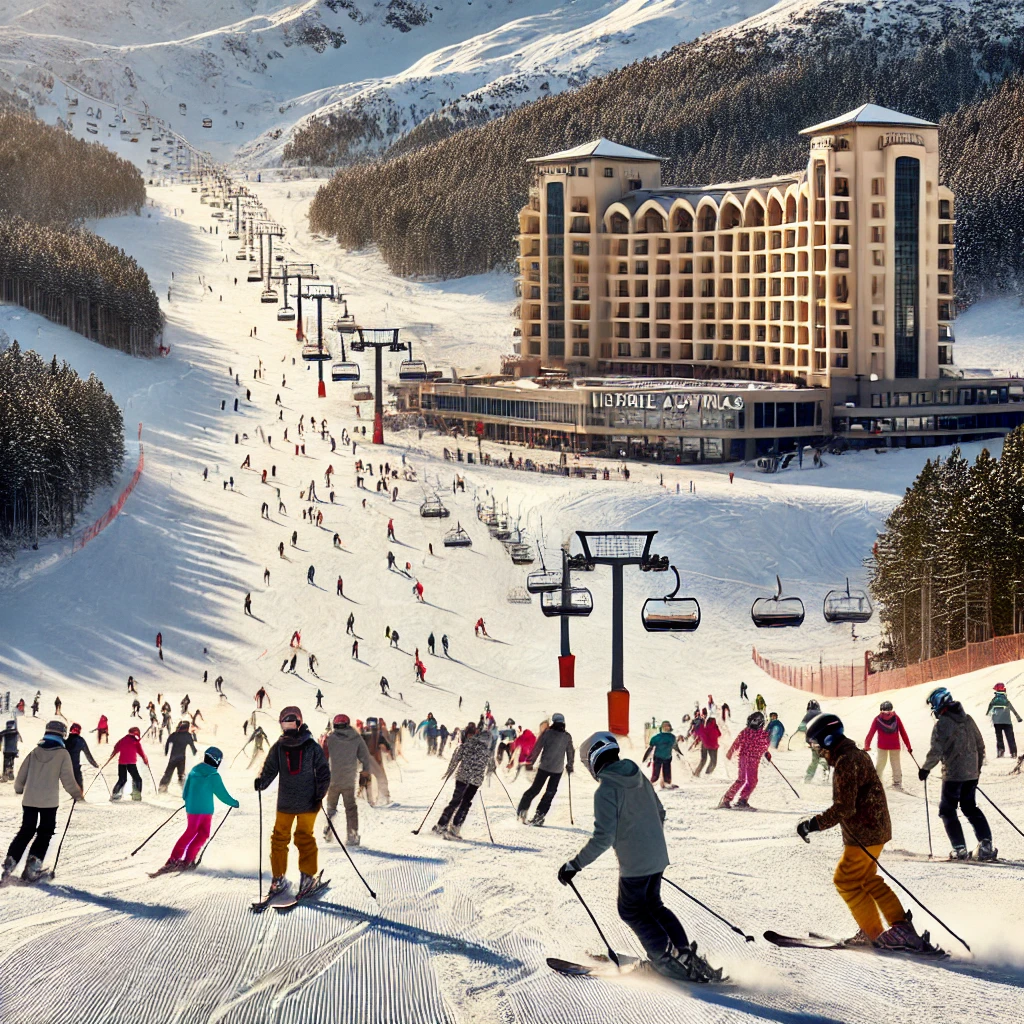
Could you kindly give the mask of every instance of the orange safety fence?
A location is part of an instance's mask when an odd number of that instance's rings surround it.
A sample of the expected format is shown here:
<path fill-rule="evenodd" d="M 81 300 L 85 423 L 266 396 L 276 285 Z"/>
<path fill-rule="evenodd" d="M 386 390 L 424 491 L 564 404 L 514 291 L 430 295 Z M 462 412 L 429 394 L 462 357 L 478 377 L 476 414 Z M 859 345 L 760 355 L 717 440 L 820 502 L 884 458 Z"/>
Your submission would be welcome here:
<path fill-rule="evenodd" d="M 139 482 L 144 468 L 144 449 L 141 441 L 142 423 L 138 426 L 139 448 L 139 455 L 136 467 L 129 482 L 112 505 L 99 517 L 93 523 L 72 535 L 70 553 L 74 553 L 82 549 L 86 544 L 97 536 L 115 519 L 122 509 L 127 499 Z"/>

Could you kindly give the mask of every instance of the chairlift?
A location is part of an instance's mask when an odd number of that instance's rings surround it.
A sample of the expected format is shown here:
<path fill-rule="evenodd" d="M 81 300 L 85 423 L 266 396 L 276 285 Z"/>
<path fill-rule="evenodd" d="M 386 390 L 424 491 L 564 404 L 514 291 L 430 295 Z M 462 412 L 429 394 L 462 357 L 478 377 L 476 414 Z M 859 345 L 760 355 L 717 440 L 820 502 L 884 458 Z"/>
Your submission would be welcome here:
<path fill-rule="evenodd" d="M 347 381 L 359 381 L 360 371 L 359 365 L 353 362 L 337 362 L 332 365 L 332 381 L 340 382 Z"/>
<path fill-rule="evenodd" d="M 851 591 L 849 581 L 847 577 L 845 589 L 835 589 L 826 594 L 823 604 L 823 615 L 827 623 L 864 623 L 872 618 L 873 608 L 866 591 L 856 589 Z"/>
<path fill-rule="evenodd" d="M 512 586 L 507 593 L 507 602 L 511 604 L 532 604 L 532 599 L 529 593 L 524 587 L 518 586 Z"/>
<path fill-rule="evenodd" d="M 68 107 L 71 109 L 77 108 L 79 101 L 77 97 L 72 97 L 68 102 Z"/>
<path fill-rule="evenodd" d="M 239 233 L 235 231 L 229 231 L 228 236 L 228 240 L 239 240 Z"/>
<path fill-rule="evenodd" d="M 330 360 L 331 356 L 329 350 L 315 342 L 308 342 L 303 345 L 301 355 L 303 360 L 309 362 L 322 362 Z"/>
<path fill-rule="evenodd" d="M 545 568 L 528 573 L 525 586 L 530 594 L 539 594 L 560 590 L 562 586 L 562 572 L 558 570 L 550 570 Z"/>
<path fill-rule="evenodd" d="M 412 343 L 408 343 L 408 358 L 400 362 L 399 369 L 399 381 L 413 382 L 422 381 L 427 379 L 427 367 L 425 361 L 421 360 L 416 360 L 412 358 Z"/>
<path fill-rule="evenodd" d="M 548 617 L 556 617 L 563 616 L 582 617 L 589 616 L 593 610 L 593 601 L 591 592 L 586 588 L 573 587 L 565 591 L 561 589 L 542 592 L 540 598 L 541 612 Z"/>
<path fill-rule="evenodd" d="M 243 246 L 236 254 L 235 260 L 240 261 L 245 261 L 247 258 L 247 252 Z"/>
<path fill-rule="evenodd" d="M 207 129 L 212 128 L 213 125 L 212 118 L 207 117 L 202 119 L 202 128 Z"/>
<path fill-rule="evenodd" d="M 469 534 L 462 528 L 459 522 L 455 529 L 447 532 L 442 542 L 446 548 L 467 548 L 472 547 L 472 540 Z M 448 514 L 446 509 L 445 514 Z"/>
<path fill-rule="evenodd" d="M 278 294 L 275 288 L 264 288 L 261 294 L 260 299 L 261 303 L 268 304 L 272 303 L 276 304 L 278 301 Z M 259 276 L 257 280 L 261 279 Z"/>
<path fill-rule="evenodd" d="M 777 590 L 775 596 L 756 598 L 751 607 L 751 619 L 757 628 L 799 627 L 804 621 L 805 612 L 802 600 L 797 597 L 783 597 L 781 581 L 777 574 Z"/>
<path fill-rule="evenodd" d="M 92 124 L 88 124 L 86 129 L 89 134 L 98 135 L 98 129 L 96 125 Z"/>
<path fill-rule="evenodd" d="M 695 598 L 678 596 L 681 583 L 678 569 L 674 566 L 670 566 L 676 578 L 676 585 L 671 594 L 661 598 L 648 598 L 644 603 L 641 614 L 644 629 L 648 632 L 693 632 L 699 627 L 701 619 L 701 611 L 699 603 Z"/>
<path fill-rule="evenodd" d="M 88 106 L 86 113 L 87 113 L 87 117 L 92 117 L 96 116 L 94 110 L 92 106 Z"/>
<path fill-rule="evenodd" d="M 187 112 L 187 107 L 185 103 L 179 103 L 179 114 L 182 116 L 186 116 Z"/>
<path fill-rule="evenodd" d="M 277 321 L 294 321 L 296 318 L 296 313 L 294 308 L 288 305 L 280 306 L 277 312 Z"/>
<path fill-rule="evenodd" d="M 514 543 L 510 546 L 510 556 L 513 563 L 517 565 L 525 565 L 534 563 L 534 554 L 532 546 L 527 543 L 520 542 Z"/>
<path fill-rule="evenodd" d="M 425 500 L 420 506 L 419 513 L 422 518 L 446 518 L 450 516 L 450 512 L 441 500 L 439 496 L 435 495 Z"/>

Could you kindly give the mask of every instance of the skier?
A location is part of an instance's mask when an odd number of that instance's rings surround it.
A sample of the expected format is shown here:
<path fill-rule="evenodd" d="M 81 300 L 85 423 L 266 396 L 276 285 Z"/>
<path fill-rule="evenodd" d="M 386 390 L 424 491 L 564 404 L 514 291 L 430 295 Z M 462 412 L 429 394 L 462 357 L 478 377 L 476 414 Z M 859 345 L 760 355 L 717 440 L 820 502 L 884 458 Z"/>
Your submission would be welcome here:
<path fill-rule="evenodd" d="M 165 743 L 165 754 L 169 755 L 167 766 L 159 782 L 158 789 L 159 793 L 166 793 L 173 774 L 177 772 L 179 784 L 185 785 L 185 763 L 187 750 L 191 748 L 193 756 L 197 755 L 197 750 L 188 720 L 179 721 L 176 732 L 169 734 Z"/>
<path fill-rule="evenodd" d="M 354 613 L 350 612 L 346 624 L 346 634 L 354 636 Z"/>
<path fill-rule="evenodd" d="M 500 766 L 503 756 L 507 756 L 509 763 L 512 759 L 511 746 L 516 737 L 515 721 L 509 717 L 506 722 L 504 728 L 498 732 L 498 746 L 495 760 L 496 764 Z"/>
<path fill-rule="evenodd" d="M 389 549 L 387 553 L 387 567 L 389 571 L 393 570 L 396 564 L 396 560 L 393 552 Z"/>
<path fill-rule="evenodd" d="M 740 699 L 741 701 L 749 699 L 747 695 L 748 691 L 747 684 L 741 680 L 740 687 Z"/>
<path fill-rule="evenodd" d="M 423 598 L 424 589 L 422 583 L 417 580 L 414 585 L 413 590 L 414 595 L 419 602 L 424 603 L 424 596 Z"/>
<path fill-rule="evenodd" d="M 445 747 L 449 738 L 452 734 L 448 728 L 442 723 L 438 728 L 438 737 L 439 741 L 438 750 L 438 756 L 443 758 Z M 511 761 L 511 752 L 509 755 Z"/>
<path fill-rule="evenodd" d="M 358 639 L 353 641 L 351 652 L 351 658 L 355 660 L 359 660 L 359 648 Z"/>
<path fill-rule="evenodd" d="M 767 727 L 767 731 L 769 736 L 769 744 L 772 749 L 777 749 L 782 737 L 785 733 L 785 726 L 778 717 L 776 712 L 769 713 L 769 722 Z"/>
<path fill-rule="evenodd" d="M 81 724 L 75 723 L 70 726 L 68 737 L 65 742 L 65 746 L 71 758 L 73 773 L 79 788 L 83 788 L 83 779 L 80 764 L 80 759 L 83 754 L 92 767 L 97 769 L 100 767 L 93 757 L 86 741 L 81 735 Z"/>
<path fill-rule="evenodd" d="M 184 784 L 183 795 L 187 819 L 186 829 L 176 842 L 168 860 L 155 874 L 186 869 L 192 866 L 209 838 L 214 810 L 214 796 L 229 807 L 238 808 L 240 803 L 228 793 L 218 769 L 224 757 L 219 748 L 210 746 L 205 752 L 203 762 L 192 768 Z"/>
<path fill-rule="evenodd" d="M 218 694 L 223 695 L 223 684 L 224 680 L 222 675 L 218 675 L 214 682 L 215 684 L 215 690 Z"/>
<path fill-rule="evenodd" d="M 337 596 L 344 596 L 343 591 L 343 578 L 339 575 L 337 579 L 336 590 Z"/>
<path fill-rule="evenodd" d="M 734 797 L 739 793 L 739 798 L 735 805 L 737 809 L 750 809 L 748 801 L 751 794 L 757 785 L 759 764 L 762 756 L 771 761 L 771 755 L 768 751 L 769 737 L 764 728 L 764 715 L 758 710 L 747 717 L 747 725 L 736 737 L 726 755 L 730 761 L 735 752 L 739 749 L 739 764 L 737 778 L 723 796 L 718 806 L 722 808 L 729 808 Z"/>
<path fill-rule="evenodd" d="M 651 780 L 652 784 L 659 781 L 661 776 L 661 789 L 678 789 L 677 785 L 672 784 L 671 777 L 672 758 L 675 751 L 681 752 L 676 737 L 673 733 L 671 723 L 666 720 L 661 723 L 659 732 L 651 736 L 648 747 L 644 754 L 643 760 L 646 764 L 653 760 Z"/>
<path fill-rule="evenodd" d="M 322 709 L 323 706 L 322 703 L 324 696 L 319 688 L 318 689 L 316 695 L 316 710 Z M 312 672 L 312 664 L 310 667 Z M 313 657 L 311 654 L 311 660 Z"/>
<path fill-rule="evenodd" d="M 255 700 L 259 709 L 262 709 L 265 700 L 270 707 L 270 701 L 267 692 L 262 685 L 255 695 Z"/>
<path fill-rule="evenodd" d="M 387 540 L 396 540 L 393 519 L 389 518 L 387 528 Z"/>
<path fill-rule="evenodd" d="M 181 712 L 182 715 L 186 715 L 191 702 L 190 698 L 187 693 L 180 702 Z"/>
<path fill-rule="evenodd" d="M 716 719 L 710 715 L 700 727 L 698 734 L 701 745 L 701 754 L 700 761 L 694 775 L 699 776 L 704 768 L 705 762 L 709 762 L 704 775 L 709 775 L 713 773 L 717 765 L 717 759 L 720 742 L 721 732 Z"/>
<path fill-rule="evenodd" d="M 379 683 L 382 696 L 390 696 L 389 691 L 389 682 L 386 677 L 382 675 Z"/>
<path fill-rule="evenodd" d="M 128 692 L 133 694 L 137 694 L 136 683 L 132 675 L 128 675 L 127 688 Z"/>
<path fill-rule="evenodd" d="M 148 766 L 149 762 L 140 740 L 141 733 L 138 727 L 133 727 L 114 745 L 113 753 L 118 755 L 118 780 L 112 791 L 110 799 L 114 801 L 120 800 L 123 789 L 130 775 L 133 783 L 131 799 L 139 802 L 142 798 L 142 780 L 137 767 L 137 760 L 140 755 L 144 763 Z"/>
<path fill-rule="evenodd" d="M 22 878 L 31 882 L 39 880 L 44 874 L 42 864 L 55 829 L 60 784 L 75 801 L 83 799 L 83 793 L 74 776 L 71 758 L 65 747 L 66 726 L 61 721 L 53 720 L 47 723 L 42 740 L 23 760 L 14 783 L 15 793 L 23 796 L 22 825 L 9 846 L 0 877 L 1 883 L 14 871 L 31 841 L 31 845 Z"/>
<path fill-rule="evenodd" d="M 572 775 L 575 753 L 571 735 L 566 731 L 564 715 L 556 713 L 551 716 L 551 724 L 537 740 L 529 756 L 527 768 L 531 769 L 539 758 L 540 763 L 533 782 L 521 797 L 517 810 L 517 816 L 521 822 L 526 823 L 531 802 L 545 784 L 546 788 L 530 824 L 542 826 L 561 780 L 563 766 L 568 774 Z"/>
<path fill-rule="evenodd" d="M 807 743 L 818 747 L 822 757 L 832 767 L 833 803 L 827 810 L 797 824 L 797 833 L 809 844 L 808 834 L 840 825 L 844 844 L 843 853 L 835 872 L 834 883 L 858 925 L 858 933 L 844 944 L 913 952 L 932 951 L 927 936 L 918 935 L 898 898 L 877 871 L 876 859 L 892 836 L 890 818 L 883 786 L 867 752 L 859 750 L 854 742 L 845 736 L 842 721 L 832 713 L 816 715 L 806 726 Z M 883 929 L 882 916 L 888 923 L 888 929 Z"/>
<path fill-rule="evenodd" d="M 162 632 L 158 632 L 156 635 L 156 646 L 161 661 L 165 660 L 163 657 L 162 640 Z"/>
<path fill-rule="evenodd" d="M 428 637 L 427 642 L 428 649 L 428 653 L 433 656 L 435 653 L 435 638 L 433 632 L 431 632 Z"/>
<path fill-rule="evenodd" d="M 1017 750 L 1012 723 L 1010 717 L 1011 713 L 1016 717 L 1018 724 L 1022 721 L 1021 717 L 1010 702 L 1006 694 L 1006 685 L 1000 682 L 995 684 L 993 688 L 995 692 L 987 707 L 986 714 L 991 716 L 996 736 L 997 754 L 999 758 L 1004 757 L 1004 736 L 1012 758 L 1017 756 Z"/>
<path fill-rule="evenodd" d="M 330 784 L 327 792 L 326 815 L 329 820 L 335 818 L 339 797 L 343 800 L 346 817 L 347 845 L 356 845 L 360 844 L 358 813 L 356 798 L 357 775 L 360 788 L 369 785 L 371 768 L 369 751 L 361 735 L 351 726 L 349 715 L 339 714 L 334 717 L 332 731 L 323 741 L 323 749 L 330 767 Z M 329 822 L 324 829 L 324 838 L 328 839 L 332 833 Z"/>
<path fill-rule="evenodd" d="M 766 702 L 762 695 L 758 693 L 755 699 L 755 709 L 763 714 L 766 709 Z"/>
<path fill-rule="evenodd" d="M 479 617 L 474 626 L 474 632 L 475 636 L 482 636 L 486 637 L 490 634 L 487 633 L 483 617 Z"/>
<path fill-rule="evenodd" d="M 370 755 L 370 773 L 376 789 L 375 796 L 369 801 L 372 806 L 385 806 L 391 802 L 388 780 L 383 767 L 383 752 L 385 748 L 391 754 L 392 749 L 385 724 L 374 717 L 369 717 L 361 733 Z"/>
<path fill-rule="evenodd" d="M 300 708 L 287 705 L 279 714 L 282 735 L 269 750 L 260 775 L 254 781 L 254 789 L 259 792 L 267 788 L 278 777 L 278 788 L 276 818 L 270 841 L 270 853 L 272 880 L 267 899 L 290 891 L 291 884 L 286 876 L 289 845 L 294 827 L 294 842 L 298 851 L 300 876 L 299 895 L 305 895 L 319 883 L 317 844 L 314 833 L 315 821 L 330 782 L 330 770 L 325 756 L 303 721 Z"/>
<path fill-rule="evenodd" d="M 456 781 L 455 788 L 451 799 L 442 812 L 432 831 L 449 839 L 461 839 L 461 827 L 468 814 L 474 796 L 482 784 L 488 772 L 494 770 L 489 733 L 478 731 L 476 724 L 470 721 L 465 730 L 465 740 L 453 751 L 446 776 L 455 773 Z"/>
<path fill-rule="evenodd" d="M 620 918 L 634 931 L 647 953 L 653 968 L 661 975 L 682 981 L 704 983 L 721 980 L 721 970 L 712 969 L 696 950 L 675 914 L 661 903 L 660 891 L 663 873 L 670 863 L 664 833 L 665 812 L 652 786 L 635 762 L 620 759 L 619 743 L 611 733 L 601 732 L 590 735 L 581 748 L 581 760 L 599 785 L 594 797 L 594 834 L 584 847 L 558 870 L 558 880 L 565 885 L 612 846 L 619 862 L 618 907 Z"/>
<path fill-rule="evenodd" d="M 244 614 L 251 616 L 253 615 L 251 607 L 251 592 L 247 592 L 244 599 Z"/>
<path fill-rule="evenodd" d="M 40 693 L 37 691 L 31 706 L 33 718 L 37 717 L 40 704 Z"/>
<path fill-rule="evenodd" d="M 390 646 L 398 649 L 400 636 L 397 630 L 392 630 L 390 634 Z"/>
<path fill-rule="evenodd" d="M 966 848 L 963 830 L 957 814 L 958 805 L 970 823 L 979 844 L 974 854 L 978 860 L 996 860 L 998 851 L 992 846 L 991 831 L 985 816 L 976 803 L 975 798 L 985 753 L 983 737 L 972 717 L 966 713 L 947 688 L 939 686 L 929 694 L 927 701 L 936 719 L 932 732 L 930 749 L 919 771 L 919 779 L 925 782 L 931 770 L 941 761 L 944 770 L 938 814 L 943 823 L 952 847 L 949 859 L 969 859 L 971 855 Z"/>
<path fill-rule="evenodd" d="M 428 756 L 437 753 L 437 746 L 438 728 L 434 713 L 428 713 L 427 718 L 417 727 L 417 733 L 422 733 L 423 737 L 427 740 L 427 752 Z"/>
<path fill-rule="evenodd" d="M 311 564 L 307 571 L 307 583 L 311 585 L 315 585 L 314 581 L 315 571 L 315 567 Z"/>
<path fill-rule="evenodd" d="M 19 741 L 24 742 L 18 730 L 16 720 L 7 720 L 3 736 L 3 765 L 2 780 L 7 781 L 14 781 L 14 763 L 19 755 L 18 745 Z"/>
<path fill-rule="evenodd" d="M 268 738 L 266 733 L 261 726 L 256 726 L 252 734 L 243 746 L 243 750 L 250 742 L 254 743 L 254 753 L 248 765 L 250 769 L 255 761 L 264 751 L 264 745 Z"/>
<path fill-rule="evenodd" d="M 821 712 L 820 706 L 817 700 L 812 699 L 808 701 L 806 712 L 797 728 L 798 733 L 806 732 L 807 724 Z M 815 747 L 811 746 L 811 759 L 805 777 L 807 782 L 812 781 L 817 770 L 820 760 L 820 756 Z M 790 742 L 792 742 L 792 736 Z"/>
<path fill-rule="evenodd" d="M 106 714 L 99 717 L 97 728 L 94 730 L 97 734 L 97 745 L 105 742 L 109 745 L 109 729 L 108 720 Z"/>
<path fill-rule="evenodd" d="M 441 640 L 442 646 L 444 653 L 445 657 L 450 657 L 449 652 L 449 640 L 447 634 L 443 634 Z"/>
<path fill-rule="evenodd" d="M 515 759 L 516 763 L 516 770 L 515 779 L 521 770 L 525 765 L 528 771 L 532 771 L 532 766 L 529 765 L 529 759 L 536 742 L 536 736 L 532 731 L 519 726 L 519 734 L 511 746 L 510 752 L 509 769 Z"/>
<path fill-rule="evenodd" d="M 912 756 L 912 747 L 902 722 L 893 710 L 891 701 L 885 701 L 880 704 L 880 713 L 873 721 L 864 743 L 865 752 L 870 753 L 872 739 L 877 732 L 878 754 L 876 766 L 877 774 L 881 778 L 888 757 L 892 772 L 892 784 L 894 789 L 902 789 L 902 774 L 900 761 L 901 741 L 906 745 L 908 751 Z"/>

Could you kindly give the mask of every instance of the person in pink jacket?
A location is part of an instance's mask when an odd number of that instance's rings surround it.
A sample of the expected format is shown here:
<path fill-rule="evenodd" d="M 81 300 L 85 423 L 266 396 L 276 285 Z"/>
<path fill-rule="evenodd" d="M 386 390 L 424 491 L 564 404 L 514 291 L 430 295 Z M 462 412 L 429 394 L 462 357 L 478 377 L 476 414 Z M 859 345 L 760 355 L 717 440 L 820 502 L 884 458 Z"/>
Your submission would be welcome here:
<path fill-rule="evenodd" d="M 880 713 L 873 721 L 864 743 L 864 751 L 870 752 L 872 740 L 877 735 L 878 755 L 876 765 L 877 775 L 881 778 L 888 759 L 891 766 L 893 788 L 902 789 L 901 750 L 901 741 L 906 746 L 908 753 L 912 753 L 912 747 L 902 722 L 896 714 L 890 701 L 883 701 L 880 706 Z"/>
<path fill-rule="evenodd" d="M 114 745 L 113 753 L 118 755 L 118 780 L 111 793 L 111 801 L 121 800 L 122 791 L 130 775 L 133 782 L 131 799 L 137 801 L 142 799 L 142 780 L 136 765 L 139 757 L 148 765 L 148 760 L 140 739 L 141 733 L 138 727 L 134 727 Z"/>
<path fill-rule="evenodd" d="M 744 809 L 750 809 L 748 799 L 757 784 L 759 766 L 762 756 L 770 760 L 768 732 L 764 729 L 765 720 L 763 712 L 756 711 L 747 718 L 747 726 L 739 733 L 726 754 L 729 760 L 739 749 L 739 762 L 737 779 L 729 788 L 718 805 L 722 808 L 732 807 L 731 801 L 739 791 L 739 797 L 734 807 Z"/>
<path fill-rule="evenodd" d="M 721 732 L 715 717 L 709 715 L 706 721 L 698 731 L 701 747 L 701 755 L 699 764 L 694 773 L 698 777 L 709 761 L 705 774 L 710 775 L 716 769 Z"/>
<path fill-rule="evenodd" d="M 533 751 L 536 741 L 536 736 L 531 730 L 520 727 L 520 732 L 509 748 L 509 767 L 516 761 L 516 777 L 529 759 Z M 515 756 L 518 751 L 518 762 Z"/>

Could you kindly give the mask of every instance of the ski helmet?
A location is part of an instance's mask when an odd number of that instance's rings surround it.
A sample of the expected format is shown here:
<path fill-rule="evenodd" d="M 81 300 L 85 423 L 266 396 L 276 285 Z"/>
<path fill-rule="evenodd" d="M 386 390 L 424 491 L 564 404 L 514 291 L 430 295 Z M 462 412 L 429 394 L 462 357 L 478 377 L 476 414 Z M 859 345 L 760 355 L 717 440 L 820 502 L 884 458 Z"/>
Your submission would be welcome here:
<path fill-rule="evenodd" d="M 1000 682 L 995 684 L 993 688 L 995 692 L 1006 693 L 1006 687 L 1005 683 Z"/>
<path fill-rule="evenodd" d="M 938 687 L 931 692 L 926 699 L 926 703 L 930 706 L 933 714 L 937 717 L 941 708 L 953 703 L 953 699 L 952 695 L 948 689 L 944 687 Z"/>
<path fill-rule="evenodd" d="M 137 727 L 131 727 L 129 730 L 129 735 L 132 735 L 138 738 L 141 736 L 141 730 Z"/>
<path fill-rule="evenodd" d="M 820 705 L 818 701 L 813 699 L 808 701 L 806 710 L 811 711 L 811 710 L 820 711 Z"/>
<path fill-rule="evenodd" d="M 831 748 L 837 740 L 843 736 L 844 728 L 840 719 L 834 713 L 820 713 L 808 723 L 806 733 L 807 743 L 827 749 Z"/>
<path fill-rule="evenodd" d="M 348 725 L 350 724 L 350 719 L 348 715 L 342 714 L 337 714 L 333 720 L 334 727 Z"/>
<path fill-rule="evenodd" d="M 190 727 L 190 722 L 186 719 L 182 719 L 178 724 L 177 728 L 179 731 L 184 730 L 188 730 Z"/>
<path fill-rule="evenodd" d="M 223 754 L 221 750 L 215 746 L 211 746 L 205 751 L 204 762 L 218 769 L 223 759 Z"/>
<path fill-rule="evenodd" d="M 556 713 L 551 716 L 551 724 L 565 723 L 565 719 L 563 714 L 560 713 Z"/>
<path fill-rule="evenodd" d="M 748 716 L 747 721 L 747 727 L 758 731 L 763 728 L 765 722 L 765 718 L 762 712 L 756 711 Z"/>
<path fill-rule="evenodd" d="M 81 725 L 77 723 L 73 723 L 70 727 L 69 732 L 72 735 L 81 735 Z"/>
<path fill-rule="evenodd" d="M 580 748 L 580 759 L 595 780 L 599 771 L 609 760 L 616 760 L 620 749 L 617 739 L 611 732 L 595 732 L 584 741 Z M 614 754 L 613 758 L 607 758 L 608 754 Z"/>
<path fill-rule="evenodd" d="M 880 711 L 885 712 L 889 712 L 893 711 L 893 705 L 891 701 L 883 701 L 880 705 Z"/>
<path fill-rule="evenodd" d="M 286 723 L 293 722 L 297 728 L 301 727 L 303 721 L 301 710 L 296 706 L 287 706 L 280 711 L 279 718 L 279 724 L 283 725 Z"/>

